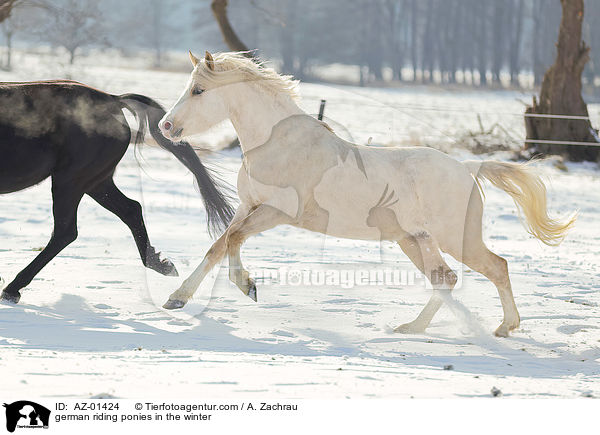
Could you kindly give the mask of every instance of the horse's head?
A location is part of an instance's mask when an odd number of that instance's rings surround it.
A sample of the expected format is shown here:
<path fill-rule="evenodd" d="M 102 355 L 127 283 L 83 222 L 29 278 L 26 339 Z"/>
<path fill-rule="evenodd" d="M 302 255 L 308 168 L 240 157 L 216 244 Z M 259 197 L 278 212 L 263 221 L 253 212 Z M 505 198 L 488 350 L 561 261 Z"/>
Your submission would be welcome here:
<path fill-rule="evenodd" d="M 211 127 L 228 118 L 228 112 L 216 78 L 215 61 L 212 55 L 207 51 L 204 60 L 197 59 L 190 51 L 189 56 L 194 68 L 184 91 L 176 103 L 165 115 L 159 123 L 159 127 L 165 137 L 171 140 L 177 140 L 184 136 L 190 136 L 204 132 Z"/>
<path fill-rule="evenodd" d="M 176 140 L 184 136 L 191 136 L 205 131 L 229 117 L 221 95 L 219 95 L 218 88 L 210 78 L 215 75 L 215 62 L 211 54 L 207 51 L 203 62 L 195 57 L 190 51 L 189 56 L 194 68 L 184 91 L 176 103 L 165 115 L 159 123 L 159 127 L 166 138 Z"/>
<path fill-rule="evenodd" d="M 272 119 L 274 114 L 280 117 L 275 122 L 290 114 L 298 112 L 294 101 L 297 83 L 287 76 L 283 76 L 243 53 L 219 53 L 214 56 L 207 52 L 204 59 L 200 60 L 190 52 L 190 59 L 194 68 L 184 92 L 179 99 L 158 124 L 167 139 L 175 140 L 204 132 L 224 119 L 231 119 L 235 126 L 234 118 L 238 119 L 242 117 L 246 120 Z M 270 133 L 270 128 L 263 123 L 248 122 L 254 130 L 259 123 Z"/>

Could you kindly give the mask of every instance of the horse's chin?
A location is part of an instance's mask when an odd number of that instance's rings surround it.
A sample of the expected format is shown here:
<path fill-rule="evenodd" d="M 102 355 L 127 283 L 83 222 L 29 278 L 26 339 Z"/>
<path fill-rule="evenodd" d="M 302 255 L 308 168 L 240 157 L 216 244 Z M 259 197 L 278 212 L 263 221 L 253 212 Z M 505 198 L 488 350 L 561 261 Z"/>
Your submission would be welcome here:
<path fill-rule="evenodd" d="M 161 132 L 164 137 L 170 141 L 175 142 L 181 142 L 184 138 L 183 133 L 183 129 L 181 128 L 172 133 L 169 131 L 162 131 L 161 129 Z"/>

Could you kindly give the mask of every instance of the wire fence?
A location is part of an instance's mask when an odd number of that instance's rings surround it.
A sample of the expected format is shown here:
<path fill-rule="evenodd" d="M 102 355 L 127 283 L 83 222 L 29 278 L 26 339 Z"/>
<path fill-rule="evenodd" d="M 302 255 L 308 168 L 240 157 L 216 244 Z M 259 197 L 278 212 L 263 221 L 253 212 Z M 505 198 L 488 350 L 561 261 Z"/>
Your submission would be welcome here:
<path fill-rule="evenodd" d="M 460 108 L 454 107 L 450 108 L 416 105 L 410 104 L 400 105 L 391 103 L 384 101 L 377 101 L 377 103 L 361 103 L 360 107 L 385 108 L 393 109 L 422 123 L 436 130 L 444 136 L 456 141 L 458 140 L 420 118 L 415 116 L 406 111 L 442 112 L 449 113 L 464 113 L 476 115 L 505 116 L 510 116 L 527 118 L 581 120 L 592 122 L 592 118 L 588 116 L 561 114 L 538 114 L 532 113 L 494 112 L 476 111 L 470 108 Z M 574 146 L 592 146 L 596 147 L 600 146 L 600 142 L 554 140 L 546 139 L 523 139 L 522 143 Z M 341 100 L 334 100 L 332 104 L 339 105 L 343 105 L 356 107 L 358 103 Z M 331 99 L 326 100 L 312 96 L 305 96 L 302 100 L 317 101 L 322 105 L 322 101 L 326 101 L 330 103 Z M 358 93 L 354 93 L 368 99 L 373 99 L 373 97 Z M 322 114 L 322 106 L 319 113 Z M 592 132 L 595 137 L 595 132 Z"/>

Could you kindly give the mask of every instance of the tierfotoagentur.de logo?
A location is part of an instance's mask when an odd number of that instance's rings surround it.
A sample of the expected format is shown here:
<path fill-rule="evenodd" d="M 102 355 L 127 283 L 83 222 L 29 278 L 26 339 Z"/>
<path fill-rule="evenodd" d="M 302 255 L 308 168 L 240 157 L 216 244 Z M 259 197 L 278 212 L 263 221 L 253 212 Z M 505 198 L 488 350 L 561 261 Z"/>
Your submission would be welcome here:
<path fill-rule="evenodd" d="M 6 428 L 10 433 L 14 432 L 16 428 L 23 429 L 48 428 L 51 411 L 45 407 L 34 402 L 23 400 L 8 404 L 4 403 L 6 418 Z"/>

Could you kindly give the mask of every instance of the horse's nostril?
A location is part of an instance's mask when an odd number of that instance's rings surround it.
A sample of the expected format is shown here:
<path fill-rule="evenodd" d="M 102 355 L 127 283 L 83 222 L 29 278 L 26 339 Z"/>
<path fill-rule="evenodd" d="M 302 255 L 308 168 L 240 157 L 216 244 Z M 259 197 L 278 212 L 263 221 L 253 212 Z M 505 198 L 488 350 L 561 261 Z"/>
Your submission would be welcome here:
<path fill-rule="evenodd" d="M 172 129 L 173 125 L 171 122 L 167 121 L 166 120 L 163 124 L 163 128 L 168 131 Z"/>

